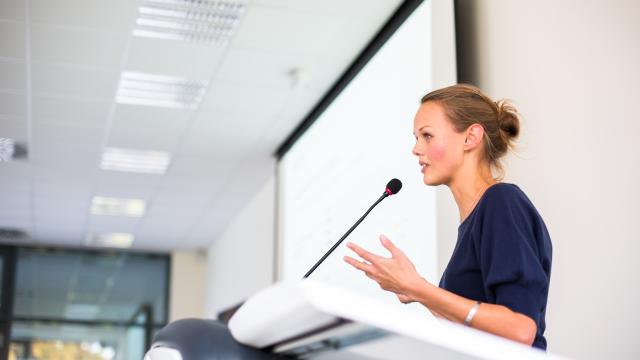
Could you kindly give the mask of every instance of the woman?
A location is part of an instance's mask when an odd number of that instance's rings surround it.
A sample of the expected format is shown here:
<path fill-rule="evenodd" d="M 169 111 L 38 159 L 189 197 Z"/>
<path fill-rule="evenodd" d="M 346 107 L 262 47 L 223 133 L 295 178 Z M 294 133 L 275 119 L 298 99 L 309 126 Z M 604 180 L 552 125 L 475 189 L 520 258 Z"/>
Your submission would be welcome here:
<path fill-rule="evenodd" d="M 447 185 L 455 198 L 460 214 L 457 243 L 439 286 L 435 286 L 420 276 L 407 256 L 382 234 L 381 243 L 391 254 L 390 258 L 378 256 L 352 243 L 347 245 L 365 261 L 346 256 L 344 260 L 378 283 L 382 289 L 395 293 L 402 303 L 419 302 L 429 309 L 435 316 L 466 325 L 545 350 L 547 341 L 544 337 L 546 304 L 550 277 L 552 246 L 545 224 L 529 199 L 516 185 L 498 182 L 503 178 L 500 160 L 512 146 L 519 132 L 519 116 L 514 106 L 506 101 L 494 102 L 475 87 L 467 85 L 455 85 L 426 94 L 414 119 L 414 134 L 417 140 L 412 153 L 418 157 L 425 185 Z M 498 173 L 499 177 L 493 177 L 493 169 Z"/>

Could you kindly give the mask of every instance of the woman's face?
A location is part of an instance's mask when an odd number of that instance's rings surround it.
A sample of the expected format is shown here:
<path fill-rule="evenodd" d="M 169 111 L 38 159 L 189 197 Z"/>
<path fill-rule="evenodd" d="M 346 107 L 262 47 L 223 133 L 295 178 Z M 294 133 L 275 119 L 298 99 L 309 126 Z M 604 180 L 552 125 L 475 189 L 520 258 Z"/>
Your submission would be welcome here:
<path fill-rule="evenodd" d="M 446 116 L 443 107 L 435 102 L 426 102 L 419 107 L 414 119 L 414 134 L 416 138 L 416 143 L 412 151 L 418 158 L 423 176 L 423 180 L 426 185 L 434 185 L 449 184 L 454 174 L 463 163 L 464 155 L 465 132 L 458 133 Z"/>

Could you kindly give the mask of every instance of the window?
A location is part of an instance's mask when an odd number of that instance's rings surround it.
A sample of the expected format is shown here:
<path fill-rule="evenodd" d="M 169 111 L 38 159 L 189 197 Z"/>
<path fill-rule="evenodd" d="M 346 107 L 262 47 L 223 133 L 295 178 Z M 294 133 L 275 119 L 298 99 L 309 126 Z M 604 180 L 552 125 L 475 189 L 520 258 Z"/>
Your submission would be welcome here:
<path fill-rule="evenodd" d="M 4 327 L 10 335 L 8 358 L 12 360 L 69 358 L 93 360 L 126 359 L 142 358 L 154 332 L 166 324 L 168 304 L 168 283 L 170 260 L 168 255 L 102 251 L 89 251 L 23 247 L 14 249 L 8 257 L 0 257 L 2 272 L 13 276 L 13 281 L 7 281 L 6 275 L 0 292 L 11 294 L 12 309 L 6 313 Z M 3 301 L 8 298 L 0 296 Z"/>

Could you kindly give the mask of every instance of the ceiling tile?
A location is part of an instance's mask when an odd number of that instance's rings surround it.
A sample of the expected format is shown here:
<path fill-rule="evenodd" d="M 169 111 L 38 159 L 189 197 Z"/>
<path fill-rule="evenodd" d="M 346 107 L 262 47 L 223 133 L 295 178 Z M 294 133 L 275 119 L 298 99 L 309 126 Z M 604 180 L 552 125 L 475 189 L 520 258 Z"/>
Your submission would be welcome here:
<path fill-rule="evenodd" d="M 105 127 L 109 109 L 113 102 L 111 99 L 107 100 L 84 100 L 61 97 L 39 96 L 33 96 L 32 102 L 34 123 L 43 122 L 55 122 L 62 125 L 67 125 L 93 127 Z"/>
<path fill-rule="evenodd" d="M 218 158 L 209 158 L 197 156 L 174 156 L 167 173 L 171 175 L 190 176 L 201 176 L 209 178 L 213 177 L 226 178 L 232 171 L 238 167 L 237 162 L 227 156 L 222 156 L 223 154 Z"/>
<path fill-rule="evenodd" d="M 152 174 L 142 174 L 100 170 L 98 177 L 94 195 L 121 198 L 128 198 L 148 200 L 152 198 L 158 187 L 161 180 L 161 176 Z"/>
<path fill-rule="evenodd" d="M 274 115 L 281 110 L 291 92 L 276 89 L 266 86 L 259 86 L 218 81 L 211 85 L 205 97 L 201 106 L 201 111 L 220 110 L 226 110 L 247 112 L 256 114 L 263 114 L 263 117 L 269 117 Z"/>
<path fill-rule="evenodd" d="M 397 7 L 401 2 L 401 0 L 352 0 L 348 1 L 338 0 L 326 0 L 322 1 L 308 0 L 253 0 L 253 4 L 278 9 L 287 9 L 312 13 L 338 16 L 359 17 L 371 17 L 379 14 L 383 14 L 388 17 Z"/>
<path fill-rule="evenodd" d="M 88 208 L 86 207 L 79 209 L 74 207 L 52 208 L 43 207 L 43 208 L 36 211 L 34 216 L 37 229 L 48 228 L 55 228 L 64 229 L 81 233 L 86 223 L 88 215 Z"/>
<path fill-rule="evenodd" d="M 227 212 L 221 212 L 216 208 L 215 208 L 208 211 L 197 223 L 189 235 L 189 240 L 195 244 L 204 242 L 206 243 L 210 243 L 214 240 L 216 235 L 223 231 L 228 224 L 233 218 L 233 213 Z"/>
<path fill-rule="evenodd" d="M 96 234 L 101 233 L 110 233 L 114 232 L 131 233 L 135 233 L 137 226 L 139 226 L 141 219 L 137 218 L 121 216 L 101 216 L 93 215 L 89 216 L 88 233 L 92 233 Z"/>
<path fill-rule="evenodd" d="M 212 194 L 219 190 L 221 185 L 227 180 L 217 176 L 204 177 L 196 172 L 189 175 L 167 175 L 163 180 L 162 187 L 162 191 L 166 193 L 180 193 L 187 194 L 189 193 L 200 194 L 204 196 L 208 194 Z"/>
<path fill-rule="evenodd" d="M 24 92 L 25 87 L 26 83 L 26 78 L 25 74 L 26 70 L 26 66 L 24 62 L 18 61 L 8 61 L 0 60 L 0 89 L 6 89 L 11 90 L 15 92 Z"/>
<path fill-rule="evenodd" d="M 143 234 L 141 235 L 137 235 L 134 241 L 133 247 L 138 250 L 161 251 L 167 251 L 169 252 L 174 251 L 177 249 L 182 249 L 186 250 L 191 249 L 185 245 L 185 241 L 183 237 L 178 238 L 164 235 L 162 236 L 152 234 L 148 235 Z"/>
<path fill-rule="evenodd" d="M 29 205 L 30 193 L 29 178 L 25 178 L 27 179 L 22 179 L 22 183 L 17 182 L 9 183 L 0 183 L 0 197 L 4 203 L 23 206 Z"/>
<path fill-rule="evenodd" d="M 167 236 L 179 239 L 184 238 L 191 228 L 197 217 L 187 212 L 183 212 L 178 210 L 173 210 L 171 213 L 156 217 L 150 217 L 146 219 L 137 234 L 137 236 L 150 237 L 162 237 Z M 171 221 L 166 221 L 167 217 L 171 217 Z"/>
<path fill-rule="evenodd" d="M 80 125 L 61 125 L 54 123 L 41 122 L 33 125 L 33 139 L 36 145 L 51 144 L 74 145 L 80 147 L 94 147 L 98 144 L 102 144 L 103 133 L 103 129 L 99 127 L 88 127 Z"/>
<path fill-rule="evenodd" d="M 234 174 L 224 186 L 225 191 L 218 197 L 214 207 L 210 210 L 222 212 L 228 209 L 237 208 L 238 204 L 242 207 L 259 189 L 275 172 L 275 166 L 276 162 L 275 158 L 262 154 L 256 155 L 248 158 L 241 162 L 242 165 Z"/>
<path fill-rule="evenodd" d="M 17 141 L 26 142 L 28 138 L 27 129 L 27 125 L 26 121 L 22 120 L 18 120 L 0 119 L 0 137 L 5 137 L 13 139 Z"/>
<path fill-rule="evenodd" d="M 47 142 L 38 144 L 30 149 L 29 159 L 34 165 L 36 174 L 41 173 L 43 175 L 70 175 L 80 179 L 84 176 L 89 177 L 98 169 L 101 155 L 101 144 L 96 144 L 92 146 L 68 143 L 58 143 Z"/>
<path fill-rule="evenodd" d="M 343 17 L 296 12 L 285 9 L 276 9 L 267 7 L 250 6 L 238 29 L 238 32 L 231 44 L 248 48 L 261 49 L 286 53 L 291 52 L 322 54 L 331 51 L 331 47 L 339 37 L 338 31 L 348 24 L 348 17 Z"/>
<path fill-rule="evenodd" d="M 159 127 L 150 128 L 145 131 L 139 131 L 127 130 L 123 127 L 118 130 L 113 130 L 110 134 L 107 146 L 112 147 L 131 149 L 146 150 L 173 152 L 180 142 L 180 138 L 175 134 L 169 133 L 166 129 Z"/>
<path fill-rule="evenodd" d="M 30 220 L 30 213 L 29 208 L 13 208 L 11 209 L 0 209 L 0 228 L 16 229 L 28 231 L 31 225 Z"/>
<path fill-rule="evenodd" d="M 61 206 L 80 206 L 76 202 L 81 202 L 84 207 L 88 209 L 91 196 L 93 195 L 93 187 L 91 181 L 87 180 L 83 180 L 77 181 L 75 177 L 65 179 L 57 178 L 52 176 L 45 178 L 49 181 L 43 181 L 41 177 L 35 181 L 33 187 L 34 201 L 37 208 L 44 206 L 50 208 L 55 207 L 57 202 Z"/>
<path fill-rule="evenodd" d="M 42 195 L 37 194 L 34 198 L 34 207 L 35 205 L 34 215 L 36 219 L 53 218 L 63 219 L 67 218 L 69 219 L 73 218 L 73 221 L 81 221 L 80 224 L 84 223 L 84 217 L 89 213 L 90 203 L 90 199 L 86 197 L 82 199 L 74 198 L 60 191 L 58 193 Z M 72 222 L 77 225 L 79 222 Z"/>
<path fill-rule="evenodd" d="M 191 134 L 202 134 L 208 137 L 245 137 L 248 139 L 252 139 L 263 134 L 265 130 L 273 120 L 272 118 L 274 114 L 266 114 L 259 112 L 252 113 L 248 112 L 223 110 L 203 111 L 198 114 L 191 129 Z"/>
<path fill-rule="evenodd" d="M 194 249 L 208 249 L 211 245 L 214 239 L 215 239 L 215 235 L 218 232 L 214 232 L 213 235 L 208 234 L 203 236 L 197 235 L 199 236 L 192 236 L 187 239 L 187 244 L 185 244 L 185 246 L 189 246 Z"/>
<path fill-rule="evenodd" d="M 187 110 L 165 109 L 141 106 L 123 105 L 118 105 L 116 109 L 109 139 L 109 146 L 129 148 L 145 150 L 152 150 L 174 152 L 189 125 L 190 118 L 195 113 Z"/>
<path fill-rule="evenodd" d="M 19 59 L 24 59 L 26 50 L 25 46 L 26 42 L 25 27 L 24 23 L 9 21 L 0 21 L 0 57 Z"/>
<path fill-rule="evenodd" d="M 178 191 L 174 192 L 168 192 L 164 191 L 159 193 L 154 199 L 150 208 L 149 213 L 156 217 L 160 214 L 171 217 L 168 215 L 183 212 L 187 213 L 204 211 L 209 205 L 216 191 L 220 189 L 209 189 L 211 190 L 200 192 L 186 191 L 182 192 Z"/>
<path fill-rule="evenodd" d="M 84 239 L 85 237 L 81 229 L 70 228 L 62 226 L 48 227 L 40 226 L 42 227 L 36 227 L 36 231 L 32 235 L 33 239 L 37 242 L 48 244 L 62 245 L 67 246 L 79 246 L 84 245 Z"/>
<path fill-rule="evenodd" d="M 130 49 L 126 70 L 181 77 L 193 80 L 209 80 L 217 66 L 224 52 L 224 48 L 213 45 L 147 38 L 133 37 Z"/>
<path fill-rule="evenodd" d="M 260 141 L 262 148 L 271 149 L 271 153 L 275 152 L 280 145 L 285 141 L 292 132 L 306 117 L 319 102 L 329 89 L 333 82 L 328 82 L 320 81 L 309 87 L 298 90 L 287 103 L 266 131 Z M 335 81 L 334 78 L 329 80 Z"/>
<path fill-rule="evenodd" d="M 267 85 L 275 89 L 287 91 L 294 89 L 295 85 L 291 72 L 295 69 L 301 69 L 302 80 L 312 82 L 318 78 L 318 69 L 323 66 L 323 60 L 314 55 L 295 53 L 285 53 L 237 48 L 231 47 L 228 52 L 216 76 L 216 80 L 249 84 Z"/>
<path fill-rule="evenodd" d="M 25 0 L 13 0 L 9 1 L 0 1 L 0 19 L 9 20 L 19 21 L 23 21 L 25 18 L 26 9 L 25 4 Z"/>
<path fill-rule="evenodd" d="M 25 118 L 26 110 L 26 104 L 25 95 L 18 93 L 0 91 L 0 121 L 6 121 L 3 119 L 4 117 L 24 119 Z"/>
<path fill-rule="evenodd" d="M 115 71 L 98 70 L 72 66 L 47 65 L 40 63 L 33 63 L 33 93 L 39 95 L 43 94 L 47 95 L 51 94 L 73 96 L 84 98 L 91 97 L 105 99 L 113 99 L 115 95 L 116 86 L 119 79 L 119 72 Z"/>
<path fill-rule="evenodd" d="M 128 31 L 132 28 L 137 8 L 137 1 L 116 0 L 104 1 L 70 0 L 59 0 L 55 1 L 43 0 L 30 0 L 31 19 L 32 24 L 46 24 L 77 27 L 118 32 Z"/>
<path fill-rule="evenodd" d="M 0 177 L 0 187 L 7 186 L 16 185 L 14 186 L 22 185 L 27 187 L 29 186 L 23 185 L 29 182 L 25 180 L 30 178 L 31 174 L 32 168 L 30 163 L 26 161 L 13 161 L 9 162 L 0 162 L 0 174 L 3 174 Z M 4 133 L 1 127 L 0 125 L 0 133 Z M 0 120 L 0 124 L 1 124 L 3 120 Z"/>
<path fill-rule="evenodd" d="M 276 120 L 275 116 L 266 112 L 253 114 L 236 112 L 225 110 L 200 112 L 182 149 L 181 154 L 195 155 L 214 158 L 243 159 L 249 152 L 257 151 L 261 139 Z"/>
<path fill-rule="evenodd" d="M 70 162 L 66 162 L 57 160 L 58 162 L 48 162 L 37 165 L 34 169 L 34 187 L 39 183 L 44 183 L 49 182 L 65 189 L 70 189 L 67 187 L 77 188 L 82 190 L 89 186 L 93 180 L 95 169 L 97 169 L 97 163 L 95 168 L 89 168 Z"/>
<path fill-rule="evenodd" d="M 99 67 L 118 70 L 122 68 L 123 53 L 128 34 L 120 33 L 110 33 L 99 31 L 93 31 L 51 26 L 33 26 L 31 34 L 32 40 L 32 60 L 39 62 L 61 63 Z"/>
<path fill-rule="evenodd" d="M 117 104 L 114 115 L 114 128 L 121 126 L 124 128 L 143 131 L 156 127 L 166 128 L 175 134 L 188 125 L 189 118 L 193 115 L 193 111 L 178 109 L 172 109 L 144 106 Z"/>
<path fill-rule="evenodd" d="M 2 206 L 6 209 L 18 209 L 20 208 L 25 209 L 30 209 L 31 204 L 29 196 L 19 196 L 23 194 L 17 193 L 19 194 L 12 194 L 8 196 L 2 196 Z"/>

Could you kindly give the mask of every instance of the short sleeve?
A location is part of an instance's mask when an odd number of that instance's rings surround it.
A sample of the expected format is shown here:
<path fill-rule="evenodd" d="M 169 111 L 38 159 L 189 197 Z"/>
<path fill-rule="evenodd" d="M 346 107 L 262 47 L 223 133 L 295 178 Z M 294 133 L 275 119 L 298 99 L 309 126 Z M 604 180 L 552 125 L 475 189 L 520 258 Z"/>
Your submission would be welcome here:
<path fill-rule="evenodd" d="M 535 225 L 535 218 L 531 203 L 519 196 L 516 189 L 507 189 L 503 188 L 492 192 L 480 222 L 479 234 L 476 245 L 478 258 L 484 281 L 484 289 L 488 299 L 493 299 L 496 304 L 503 305 L 514 311 L 528 316 L 538 323 L 545 307 L 549 282 L 549 278 L 543 267 L 538 248 L 534 229 Z"/>

